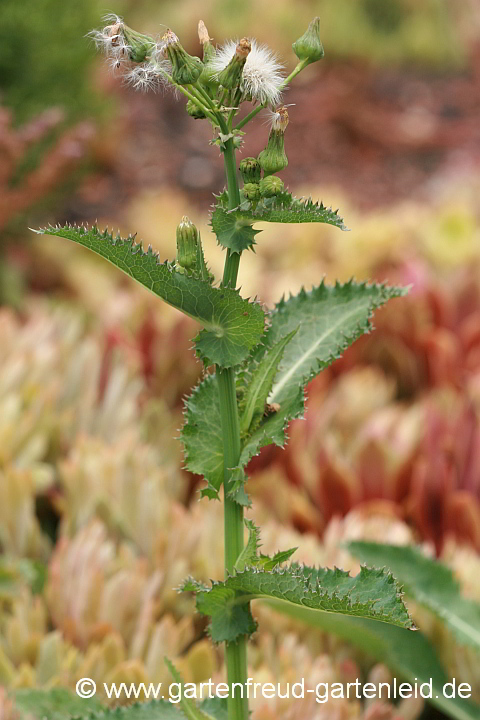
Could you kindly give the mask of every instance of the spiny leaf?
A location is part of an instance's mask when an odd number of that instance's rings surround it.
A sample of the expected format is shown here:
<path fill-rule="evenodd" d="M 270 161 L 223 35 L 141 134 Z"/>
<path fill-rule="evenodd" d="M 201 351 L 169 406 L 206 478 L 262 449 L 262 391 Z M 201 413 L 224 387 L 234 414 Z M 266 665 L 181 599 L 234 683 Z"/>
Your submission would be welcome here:
<path fill-rule="evenodd" d="M 252 247 L 255 243 L 255 236 L 261 231 L 253 229 L 252 224 L 249 220 L 229 212 L 219 206 L 214 212 L 212 216 L 212 228 L 217 238 L 219 244 L 235 253 L 240 253 Z"/>
<path fill-rule="evenodd" d="M 211 618 L 210 634 L 215 642 L 234 642 L 239 636 L 254 633 L 255 625 L 247 604 L 252 599 L 276 600 L 324 612 L 337 613 L 374 619 L 407 628 L 413 627 L 399 590 L 392 575 L 382 570 L 362 568 L 359 574 L 354 577 L 341 570 L 318 569 L 292 564 L 288 569 L 278 568 L 269 572 L 256 568 L 248 568 L 222 582 L 214 582 L 208 591 L 190 582 L 183 587 L 189 590 L 195 588 L 197 595 L 197 610 Z"/>
<path fill-rule="evenodd" d="M 280 349 L 282 354 L 266 401 L 272 405 L 273 412 L 259 418 L 258 424 L 243 436 L 240 459 L 237 468 L 231 468 L 233 478 L 229 493 L 231 497 L 241 504 L 249 504 L 244 490 L 245 476 L 244 467 L 263 447 L 272 443 L 282 447 L 285 442 L 285 427 L 293 419 L 304 415 L 304 387 L 311 379 L 335 360 L 357 339 L 371 329 L 371 319 L 375 310 L 390 299 L 406 294 L 407 289 L 376 284 L 350 282 L 327 287 L 324 283 L 308 292 L 302 290 L 298 295 L 277 304 L 271 316 L 271 323 L 260 346 L 254 349 L 243 368 L 243 394 L 241 405 L 245 414 L 246 399 L 252 391 L 250 384 L 262 378 L 255 374 L 260 365 L 267 370 L 271 358 L 275 365 Z M 187 403 L 186 423 L 182 432 L 187 456 L 187 467 L 193 472 L 204 475 L 210 486 L 202 494 L 216 498 L 223 479 L 223 441 L 220 429 L 221 422 L 217 388 L 213 386 L 213 381 L 207 378 L 196 389 Z"/>
<path fill-rule="evenodd" d="M 223 367 L 229 367 L 241 363 L 262 337 L 264 329 L 264 315 L 259 303 L 250 303 L 244 299 L 233 289 L 212 287 L 210 283 L 183 273 L 176 272 L 171 262 L 160 263 L 157 254 L 149 247 L 147 253 L 131 236 L 126 239 L 112 236 L 107 230 L 100 232 L 95 225 L 91 228 L 71 226 L 41 229 L 41 233 L 64 237 L 85 246 L 108 260 L 168 303 L 201 323 L 205 327 L 196 338 L 196 353 L 208 364 L 215 363 Z"/>
<path fill-rule="evenodd" d="M 248 220 L 252 222 L 295 223 L 324 223 L 332 225 L 342 230 L 347 230 L 343 220 L 338 214 L 338 210 L 334 211 L 330 208 L 324 206 L 322 202 L 315 202 L 310 198 L 306 199 L 293 197 L 289 192 L 284 192 L 275 197 L 261 200 L 255 208 L 244 209 L 240 208 L 237 212 L 238 219 Z"/>
<path fill-rule="evenodd" d="M 473 646 L 480 651 L 480 604 L 461 596 L 460 586 L 449 567 L 438 561 L 428 558 L 418 549 L 411 546 L 403 547 L 367 542 L 353 542 L 348 545 L 350 551 L 363 561 L 376 566 L 387 567 L 405 586 L 405 591 L 416 601 L 430 610 L 441 619 L 454 634 L 460 643 Z"/>
<path fill-rule="evenodd" d="M 238 557 L 234 567 L 237 573 L 245 570 L 246 566 L 256 564 L 260 541 L 260 531 L 253 521 L 245 519 L 245 525 L 249 531 L 249 537 L 246 545 Z"/>
<path fill-rule="evenodd" d="M 265 415 L 265 407 L 267 398 L 272 388 L 273 381 L 277 372 L 278 366 L 283 354 L 285 347 L 297 331 L 298 327 L 281 339 L 266 353 L 252 370 L 248 378 L 244 401 L 244 409 L 240 421 L 240 429 L 242 434 L 246 434 L 251 429 L 256 427 L 259 420 Z"/>
<path fill-rule="evenodd" d="M 373 311 L 391 299 L 407 294 L 407 288 L 389 287 L 383 284 L 358 284 L 351 281 L 345 284 L 336 283 L 334 287 L 322 284 L 308 292 L 304 290 L 287 301 L 283 300 L 277 305 L 271 317 L 271 324 L 263 342 L 252 354 L 252 359 L 257 362 L 282 338 L 294 329 L 298 330 L 286 347 L 268 401 L 272 403 L 287 404 L 297 397 L 299 386 L 304 386 L 316 375 L 341 355 L 361 335 L 370 331 Z"/>
<path fill-rule="evenodd" d="M 336 211 L 326 207 L 320 202 L 315 202 L 310 198 L 295 198 L 289 192 L 285 191 L 275 197 L 262 199 L 254 205 L 248 201 L 243 202 L 240 206 L 232 210 L 228 210 L 228 196 L 224 193 L 217 197 L 217 204 L 212 214 L 212 227 L 220 243 L 226 247 L 232 247 L 232 237 L 235 236 L 236 252 L 252 247 L 255 242 L 254 238 L 257 231 L 251 227 L 256 222 L 265 222 L 294 224 L 299 223 L 322 223 L 332 225 L 342 230 L 347 230 L 343 220 Z"/>
<path fill-rule="evenodd" d="M 261 554 L 258 558 L 256 562 L 256 566 L 261 568 L 266 571 L 270 571 L 282 563 L 287 562 L 296 551 L 299 547 L 295 547 L 284 551 L 280 551 L 276 553 L 271 557 L 267 556 Z"/>
<path fill-rule="evenodd" d="M 195 388 L 185 404 L 185 420 L 182 430 L 182 440 L 184 445 L 186 468 L 193 473 L 203 475 L 207 483 L 207 487 L 201 490 L 201 496 L 216 499 L 224 478 L 223 461 L 223 441 L 218 388 L 215 374 L 206 376 Z"/>

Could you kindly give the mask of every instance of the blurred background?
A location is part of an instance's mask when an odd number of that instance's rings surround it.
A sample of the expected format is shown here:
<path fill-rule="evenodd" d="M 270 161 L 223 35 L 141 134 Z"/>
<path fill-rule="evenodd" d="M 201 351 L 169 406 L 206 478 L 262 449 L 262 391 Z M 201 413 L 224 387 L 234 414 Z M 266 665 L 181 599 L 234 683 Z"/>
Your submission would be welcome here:
<path fill-rule="evenodd" d="M 175 227 L 186 212 L 201 230 L 206 258 L 218 275 L 224 260 L 209 229 L 208 208 L 224 183 L 222 160 L 211 140 L 210 126 L 187 116 L 184 101 L 171 94 L 139 94 L 121 85 L 85 36 L 108 11 L 120 14 L 135 29 L 156 35 L 171 26 L 190 53 L 199 54 L 196 26 L 201 17 L 217 44 L 230 37 L 252 36 L 274 48 L 289 70 L 296 62 L 290 45 L 319 14 L 326 59 L 302 72 L 284 98 L 293 105 L 285 143 L 290 165 L 281 176 L 295 195 L 311 195 L 339 208 L 351 232 L 320 226 L 267 226 L 259 237 L 257 254 L 243 256 L 239 280 L 244 296 L 256 295 L 270 307 L 282 294 L 327 281 L 372 278 L 413 285 L 409 296 L 376 313 L 376 332 L 362 339 L 310 385 L 307 418 L 291 424 L 288 450 L 267 449 L 248 467 L 254 516 L 263 526 L 264 552 L 298 544 L 298 560 L 356 570 L 359 565 L 340 545 L 353 537 L 423 544 L 427 553 L 443 559 L 454 571 L 466 596 L 480 602 L 480 7 L 477 0 L 276 0 L 203 0 L 122 0 L 106 8 L 102 1 L 1 0 L 0 21 L 0 550 L 0 687 L 75 687 L 76 678 L 160 681 L 168 676 L 162 656 L 172 657 L 190 682 L 222 675 L 222 652 L 203 637 L 204 624 L 193 616 L 193 601 L 171 590 L 190 572 L 203 580 L 222 576 L 221 504 L 196 501 L 201 479 L 184 472 L 178 435 L 185 396 L 203 372 L 189 350 L 197 327 L 93 255 L 63 240 L 34 235 L 29 229 L 56 222 L 99 223 L 152 244 L 163 259 L 175 256 Z M 266 681 L 301 673 L 313 683 L 382 675 L 388 670 L 334 637 L 302 628 L 259 607 L 263 630 L 255 639 L 251 657 L 252 673 Z M 471 684 L 480 702 L 478 656 L 458 645 L 439 621 L 418 613 L 448 672 Z M 326 707 L 324 718 L 382 720 L 440 717 L 418 702 L 382 708 L 346 702 Z M 254 704 L 254 719 L 318 717 L 318 706 Z M 261 113 L 248 128 L 243 155 L 255 155 L 265 147 L 268 131 Z M 17 712 L 0 688 L 0 717 L 12 720 Z"/>

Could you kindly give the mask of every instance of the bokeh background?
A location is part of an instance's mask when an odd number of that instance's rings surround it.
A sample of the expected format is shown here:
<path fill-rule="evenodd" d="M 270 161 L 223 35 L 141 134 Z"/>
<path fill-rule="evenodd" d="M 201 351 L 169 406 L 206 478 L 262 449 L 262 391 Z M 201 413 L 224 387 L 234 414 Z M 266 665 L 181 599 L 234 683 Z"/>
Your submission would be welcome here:
<path fill-rule="evenodd" d="M 408 299 L 395 301 L 376 315 L 376 332 L 360 341 L 310 385 L 306 420 L 292 423 L 288 450 L 266 449 L 249 467 L 252 516 L 263 525 L 264 552 L 298 544 L 298 560 L 356 570 L 358 565 L 341 544 L 355 537 L 419 544 L 452 567 L 465 595 L 480 602 L 480 8 L 477 0 L 241 0 L 120 1 L 107 7 L 101 0 L 2 0 L 0 7 L 0 609 L 0 717 L 11 720 L 19 716 L 5 692 L 19 687 L 74 687 L 77 679 L 167 681 L 164 654 L 173 658 L 189 682 L 222 676 L 223 657 L 203 635 L 204 624 L 193 616 L 193 600 L 172 590 L 190 573 L 204 580 L 222 575 L 221 504 L 197 500 L 201 479 L 184 472 L 178 435 L 185 395 L 203 372 L 190 350 L 196 327 L 102 261 L 66 241 L 34 235 L 29 229 L 52 222 L 98 223 L 137 236 L 167 258 L 175 255 L 175 227 L 186 212 L 201 229 L 206 258 L 218 274 L 224 261 L 208 225 L 208 208 L 224 183 L 222 161 L 207 125 L 192 119 L 174 94 L 137 94 L 110 73 L 85 35 L 108 10 L 125 16 L 132 27 L 155 34 L 171 26 L 191 53 L 199 53 L 196 26 L 201 16 L 215 41 L 247 35 L 269 44 L 292 70 L 295 59 L 290 46 L 316 14 L 321 17 L 325 59 L 302 72 L 284 98 L 291 106 L 286 142 L 289 165 L 281 176 L 296 195 L 310 195 L 340 209 L 351 232 L 321 226 L 267 227 L 259 237 L 257 253 L 243 256 L 239 280 L 244 292 L 271 306 L 282 294 L 327 281 L 372 278 L 413 285 Z M 309 683 L 388 677 L 388 670 L 346 643 L 256 608 L 262 627 L 251 648 L 251 672 L 262 681 L 308 678 Z M 253 718 L 407 720 L 440 716 L 417 701 L 398 706 L 340 702 L 319 707 L 307 702 L 257 701 Z M 480 702 L 478 656 L 457 644 L 440 622 L 413 607 L 450 674 L 471 683 Z M 243 154 L 256 155 L 265 145 L 268 132 L 261 115 L 250 125 Z"/>

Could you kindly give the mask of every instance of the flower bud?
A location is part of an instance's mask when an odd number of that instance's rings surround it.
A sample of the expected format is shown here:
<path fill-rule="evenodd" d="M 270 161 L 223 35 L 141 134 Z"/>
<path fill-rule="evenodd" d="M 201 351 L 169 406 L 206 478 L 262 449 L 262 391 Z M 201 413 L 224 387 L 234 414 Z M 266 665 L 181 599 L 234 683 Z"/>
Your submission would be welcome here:
<path fill-rule="evenodd" d="M 188 100 L 186 107 L 187 113 L 192 117 L 196 119 L 204 119 L 206 116 L 199 106 L 194 102 L 192 100 Z"/>
<path fill-rule="evenodd" d="M 289 121 L 287 107 L 281 107 L 273 114 L 272 121 L 272 128 L 270 132 L 267 147 L 258 155 L 258 161 L 266 176 L 276 173 L 284 169 L 288 164 L 288 159 L 285 152 L 284 145 L 284 134 Z"/>
<path fill-rule="evenodd" d="M 199 235 L 198 231 L 194 224 L 189 220 L 187 216 L 184 216 L 176 231 L 177 253 L 176 263 L 181 267 L 188 270 L 195 268 L 197 257 L 197 247 Z"/>
<path fill-rule="evenodd" d="M 243 188 L 243 194 L 245 199 L 253 202 L 259 200 L 261 196 L 260 193 L 260 188 L 258 183 L 246 183 Z"/>
<path fill-rule="evenodd" d="M 295 53 L 299 60 L 307 61 L 308 64 L 315 62 L 323 58 L 324 54 L 324 49 L 320 37 L 320 21 L 319 17 L 315 17 L 310 23 L 306 31 L 292 46 Z"/>
<path fill-rule="evenodd" d="M 227 89 L 232 89 L 237 88 L 240 84 L 244 66 L 251 49 L 251 43 L 247 38 L 243 38 L 236 46 L 236 50 L 234 55 L 228 64 L 218 75 L 217 79 L 220 85 Z"/>
<path fill-rule="evenodd" d="M 197 57 L 189 55 L 184 49 L 180 43 L 177 36 L 171 30 L 167 30 L 161 39 L 164 43 L 164 52 L 172 64 L 172 77 L 175 83 L 179 85 L 186 85 L 196 83 L 203 70 L 204 66 L 201 60 Z"/>
<path fill-rule="evenodd" d="M 266 198 L 273 197 L 284 191 L 284 184 L 282 180 L 277 176 L 271 175 L 264 178 L 260 181 L 259 186 L 261 197 Z"/>
<path fill-rule="evenodd" d="M 150 37 L 137 32 L 125 25 L 123 25 L 123 34 L 127 48 L 127 53 L 129 58 L 132 62 L 139 63 L 144 62 L 148 54 L 151 53 L 155 46 L 154 40 Z"/>
<path fill-rule="evenodd" d="M 244 183 L 256 183 L 260 180 L 261 174 L 261 168 L 257 159 L 253 157 L 248 157 L 243 159 L 240 163 L 239 167 Z"/>

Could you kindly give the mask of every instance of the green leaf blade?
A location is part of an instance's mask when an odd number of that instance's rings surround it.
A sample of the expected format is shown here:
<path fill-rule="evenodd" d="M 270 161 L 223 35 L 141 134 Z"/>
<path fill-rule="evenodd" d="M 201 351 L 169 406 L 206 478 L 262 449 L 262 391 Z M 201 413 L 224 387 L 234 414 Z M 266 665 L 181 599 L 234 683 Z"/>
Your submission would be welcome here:
<path fill-rule="evenodd" d="M 417 547 L 407 546 L 397 546 L 359 541 L 348 544 L 349 550 L 361 560 L 375 566 L 387 567 L 405 587 L 406 593 L 441 619 L 448 627 L 461 644 L 472 646 L 480 652 L 480 604 L 461 596 L 459 585 L 450 569 L 442 563 L 427 557 Z"/>
<path fill-rule="evenodd" d="M 201 490 L 201 496 L 216 500 L 224 478 L 223 443 L 219 397 L 219 393 L 215 374 L 206 376 L 194 389 L 192 393 L 187 399 L 185 405 L 185 420 L 181 433 L 181 438 L 184 446 L 186 468 L 191 472 L 203 476 L 207 483 L 207 487 Z"/>
<path fill-rule="evenodd" d="M 92 250 L 113 264 L 169 304 L 201 323 L 205 327 L 196 338 L 196 350 L 199 357 L 208 364 L 217 364 L 223 367 L 231 367 L 240 363 L 246 358 L 251 350 L 261 339 L 264 332 L 264 314 L 259 304 L 249 302 L 241 297 L 237 291 L 229 288 L 215 288 L 207 281 L 176 271 L 171 262 L 160 263 L 158 256 L 149 247 L 146 253 L 131 235 L 126 240 L 105 231 L 101 232 L 94 226 L 89 229 L 83 227 L 67 226 L 40 230 L 42 234 L 64 237 Z"/>
<path fill-rule="evenodd" d="M 307 292 L 303 290 L 297 295 L 282 301 L 276 306 L 264 342 L 252 355 L 253 360 L 259 360 L 267 348 L 274 346 L 280 339 L 297 327 L 298 331 L 285 348 L 281 363 L 268 401 L 280 404 L 291 402 L 298 394 L 298 385 L 305 385 L 323 369 L 327 367 L 361 336 L 371 330 L 371 319 L 375 310 L 389 300 L 406 294 L 407 289 L 379 284 L 355 283 L 351 281 L 345 284 L 336 283 L 334 287 L 322 284 Z"/>
<path fill-rule="evenodd" d="M 249 219 L 233 212 L 227 210 L 221 207 L 217 207 L 213 213 L 212 218 L 212 228 L 217 238 L 219 244 L 233 252 L 240 254 L 245 250 L 252 248 L 255 244 L 255 237 L 260 231 L 254 229 Z"/>
<path fill-rule="evenodd" d="M 249 375 L 244 404 L 244 410 L 240 422 L 241 433 L 247 433 L 256 420 L 262 418 L 265 412 L 267 398 L 272 388 L 273 382 L 286 346 L 294 336 L 298 329 L 297 327 L 280 340 L 264 354 L 257 366 L 252 369 Z"/>
<path fill-rule="evenodd" d="M 201 613 L 211 617 L 210 633 L 214 642 L 235 641 L 240 636 L 254 631 L 254 622 L 246 603 L 251 600 L 256 599 L 285 602 L 293 605 L 329 613 L 337 613 L 374 619 L 411 629 L 413 624 L 403 603 L 400 592 L 391 574 L 384 571 L 362 568 L 360 573 L 353 577 L 344 571 L 309 568 L 293 564 L 287 568 L 277 568 L 268 572 L 259 568 L 247 568 L 222 582 L 214 582 L 210 590 L 197 589 L 197 609 Z M 185 589 L 193 589 L 191 584 Z"/>

